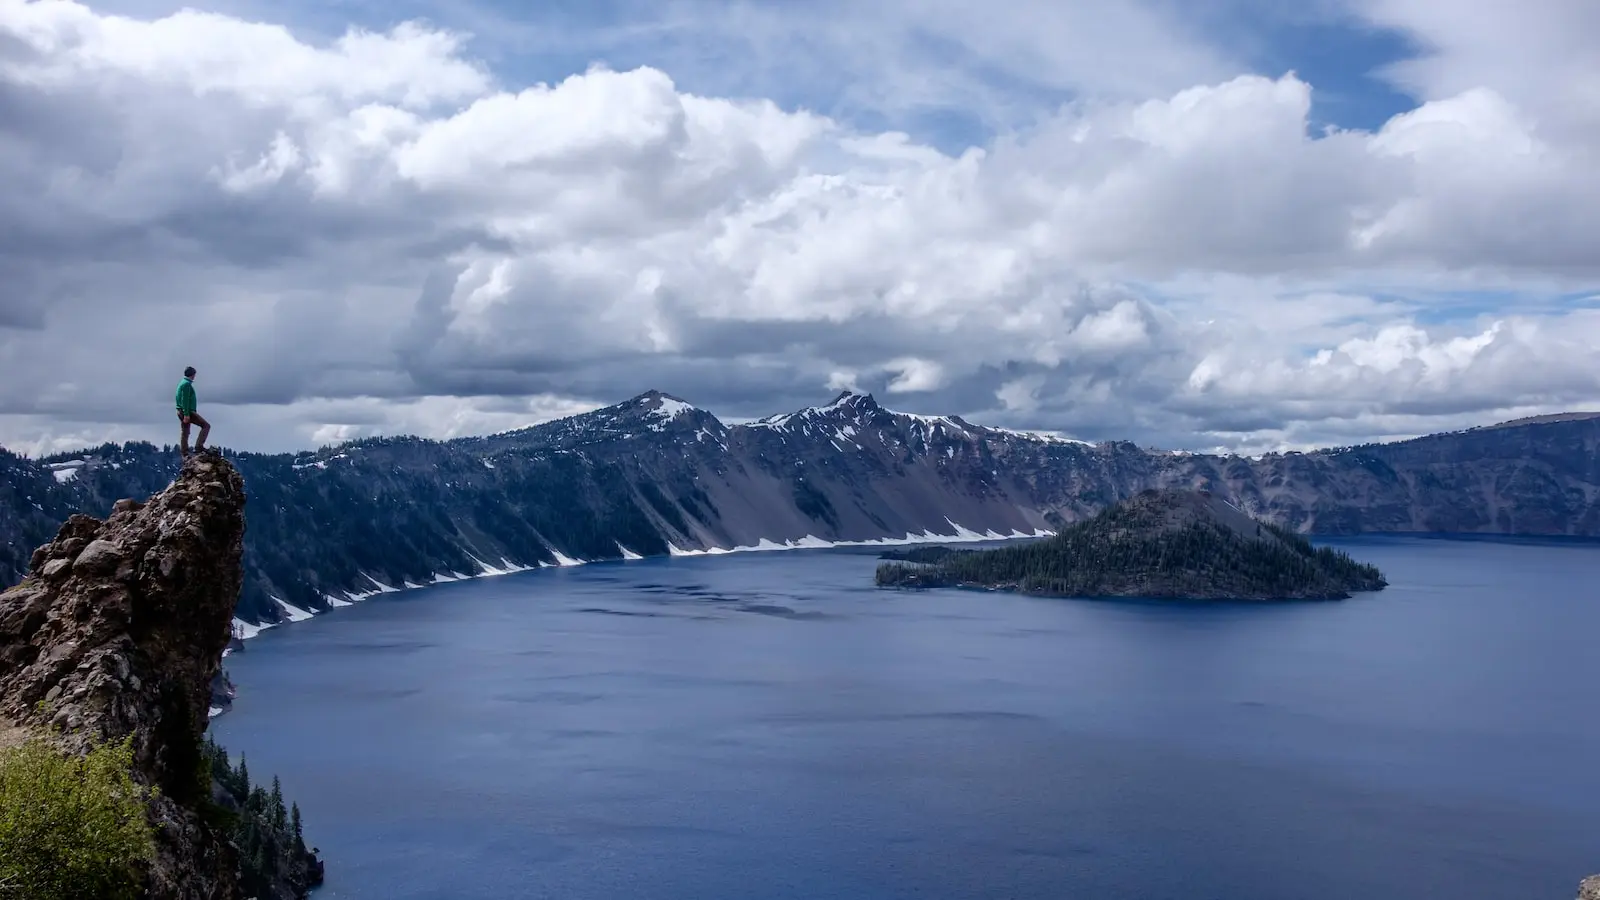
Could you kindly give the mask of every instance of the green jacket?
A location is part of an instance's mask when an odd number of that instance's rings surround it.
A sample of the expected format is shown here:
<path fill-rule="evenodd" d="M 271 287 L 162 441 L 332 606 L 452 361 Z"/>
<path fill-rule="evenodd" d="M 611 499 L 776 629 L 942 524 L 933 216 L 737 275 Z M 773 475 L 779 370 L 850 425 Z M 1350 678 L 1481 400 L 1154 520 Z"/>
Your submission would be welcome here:
<path fill-rule="evenodd" d="M 178 385 L 176 393 L 176 407 L 179 414 L 186 415 L 196 413 L 196 396 L 191 379 L 185 378 Z"/>

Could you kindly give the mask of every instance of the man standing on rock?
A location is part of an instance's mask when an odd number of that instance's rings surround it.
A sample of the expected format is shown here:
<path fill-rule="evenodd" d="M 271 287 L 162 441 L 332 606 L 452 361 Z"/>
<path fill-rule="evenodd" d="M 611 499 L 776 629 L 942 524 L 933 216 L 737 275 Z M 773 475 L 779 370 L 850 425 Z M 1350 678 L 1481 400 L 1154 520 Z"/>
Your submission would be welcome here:
<path fill-rule="evenodd" d="M 189 445 L 190 425 L 198 425 L 200 429 L 195 446 L 196 454 L 204 450 L 210 427 L 208 421 L 197 413 L 196 396 L 192 381 L 197 371 L 191 366 L 184 370 L 184 377 L 177 387 L 176 396 L 177 415 L 181 424 L 180 452 L 184 458 L 190 454 Z"/>

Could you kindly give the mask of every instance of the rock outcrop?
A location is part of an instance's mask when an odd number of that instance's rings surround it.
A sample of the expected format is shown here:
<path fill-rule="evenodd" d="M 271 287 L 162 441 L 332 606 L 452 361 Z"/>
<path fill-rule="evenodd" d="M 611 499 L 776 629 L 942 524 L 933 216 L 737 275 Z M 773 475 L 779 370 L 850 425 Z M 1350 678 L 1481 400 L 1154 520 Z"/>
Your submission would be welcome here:
<path fill-rule="evenodd" d="M 1585 879 L 1580 883 L 1578 900 L 1600 900 L 1600 875 L 1595 875 Z"/>
<path fill-rule="evenodd" d="M 226 834 L 203 814 L 213 786 L 204 771 L 201 747 L 212 691 L 242 582 L 245 494 L 242 476 L 222 457 L 208 453 L 189 458 L 172 484 L 143 503 L 120 500 L 104 522 L 82 514 L 70 517 L 53 540 L 34 552 L 25 580 L 0 595 L 0 717 L 24 731 L 52 733 L 64 747 L 81 753 L 95 743 L 132 736 L 135 780 L 160 790 L 150 806 L 159 848 L 147 875 L 147 896 L 167 900 L 232 900 L 240 897 L 238 853 Z"/>

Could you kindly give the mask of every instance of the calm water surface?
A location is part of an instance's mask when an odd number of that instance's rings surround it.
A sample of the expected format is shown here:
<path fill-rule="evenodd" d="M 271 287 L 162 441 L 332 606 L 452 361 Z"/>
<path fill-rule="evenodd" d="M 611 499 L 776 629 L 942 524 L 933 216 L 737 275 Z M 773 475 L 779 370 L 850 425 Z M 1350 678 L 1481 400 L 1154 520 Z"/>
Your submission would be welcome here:
<path fill-rule="evenodd" d="M 394 594 L 263 635 L 227 660 L 241 696 L 213 731 L 258 774 L 278 773 L 329 866 L 321 898 L 571 898 L 575 900 L 1098 898 L 1565 900 L 1600 863 L 1600 545 L 1375 538 L 1339 543 L 1387 572 L 1392 588 L 1341 603 L 1256 606 L 1063 601 L 963 592 L 889 593 L 871 589 L 872 553 L 828 550 L 647 561 L 528 573 Z"/>

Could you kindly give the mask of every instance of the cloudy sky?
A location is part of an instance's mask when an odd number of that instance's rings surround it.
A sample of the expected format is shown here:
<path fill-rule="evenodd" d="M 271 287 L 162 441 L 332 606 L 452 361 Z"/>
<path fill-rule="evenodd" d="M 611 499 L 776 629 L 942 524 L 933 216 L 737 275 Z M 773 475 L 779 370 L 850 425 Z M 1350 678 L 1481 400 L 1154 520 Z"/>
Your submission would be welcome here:
<path fill-rule="evenodd" d="M 281 451 L 382 432 L 446 437 L 512 428 L 662 389 L 734 421 L 826 401 L 844 386 L 872 392 L 891 408 L 1175 448 L 1261 450 L 1406 436 L 1600 404 L 1600 4 L 1587 0 L 984 0 L 545 0 L 223 0 L 195 5 L 161 0 L 0 0 L 0 444 L 31 454 L 120 439 L 176 440 L 171 394 L 184 364 L 197 366 L 200 403 L 225 446 Z"/>

